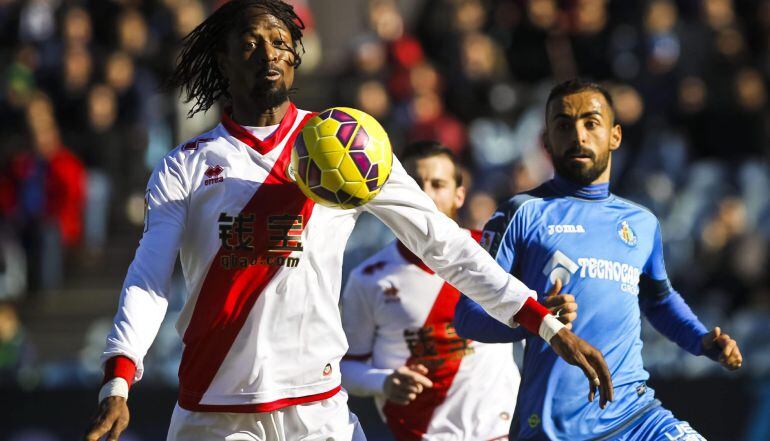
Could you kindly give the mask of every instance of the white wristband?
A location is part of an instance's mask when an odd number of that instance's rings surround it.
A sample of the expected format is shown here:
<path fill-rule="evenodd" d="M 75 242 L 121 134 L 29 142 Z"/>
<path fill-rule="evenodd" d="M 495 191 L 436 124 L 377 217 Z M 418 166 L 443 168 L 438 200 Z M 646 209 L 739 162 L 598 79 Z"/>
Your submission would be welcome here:
<path fill-rule="evenodd" d="M 558 320 L 554 315 L 547 314 L 543 319 L 539 328 L 538 333 L 546 342 L 550 344 L 551 338 L 563 328 L 566 326 Z"/>
<path fill-rule="evenodd" d="M 106 398 L 112 396 L 119 396 L 127 399 L 129 388 L 129 386 L 125 379 L 118 377 L 111 380 L 104 384 L 100 390 L 98 399 L 98 403 L 100 403 Z"/>

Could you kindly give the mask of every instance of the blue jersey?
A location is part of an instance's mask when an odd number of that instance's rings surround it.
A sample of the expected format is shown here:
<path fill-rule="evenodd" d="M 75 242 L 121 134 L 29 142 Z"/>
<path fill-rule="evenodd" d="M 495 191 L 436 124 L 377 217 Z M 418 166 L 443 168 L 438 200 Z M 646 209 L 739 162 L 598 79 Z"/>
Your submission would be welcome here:
<path fill-rule="evenodd" d="M 539 293 L 546 293 L 558 277 L 563 283 L 562 293 L 574 294 L 578 307 L 578 315 L 572 330 L 603 353 L 613 378 L 616 399 L 603 410 L 587 400 L 588 381 L 580 369 L 567 364 L 552 351 L 545 341 L 519 328 L 511 330 L 490 317 L 470 299 L 463 297 L 456 307 L 455 323 L 458 333 L 464 337 L 484 342 L 505 342 L 525 338 L 527 342 L 519 396 L 516 409 L 517 421 L 511 431 L 521 439 L 548 439 L 581 440 L 602 438 L 622 430 L 655 405 L 654 392 L 644 384 L 650 375 L 644 369 L 641 355 L 642 343 L 640 336 L 642 312 L 656 329 L 694 355 L 701 355 L 701 338 L 707 331 L 669 282 L 664 265 L 660 227 L 656 217 L 646 209 L 610 193 L 606 183 L 582 187 L 557 177 L 532 191 L 516 196 L 498 209 L 484 229 L 482 243 L 500 265 Z"/>

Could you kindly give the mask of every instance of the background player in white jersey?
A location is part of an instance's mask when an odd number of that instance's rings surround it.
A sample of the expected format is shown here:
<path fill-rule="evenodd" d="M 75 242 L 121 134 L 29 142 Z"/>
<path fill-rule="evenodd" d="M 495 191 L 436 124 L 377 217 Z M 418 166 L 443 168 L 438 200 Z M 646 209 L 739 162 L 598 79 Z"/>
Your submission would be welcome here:
<path fill-rule="evenodd" d="M 459 292 L 440 278 L 402 244 L 396 240 L 352 270 L 341 299 L 343 325 L 350 347 L 341 364 L 344 386 L 353 395 L 374 396 L 377 408 L 397 440 L 479 440 L 506 439 L 518 389 L 519 375 L 512 358 L 512 344 L 489 345 L 476 343 L 458 337 L 451 323 Z M 421 141 L 408 146 L 401 157 L 405 169 L 444 214 L 455 220 L 465 198 L 461 169 L 453 152 L 436 141 Z M 478 241 L 479 232 L 468 232 Z M 500 322 L 500 328 L 511 329 Z"/>
<path fill-rule="evenodd" d="M 388 183 L 374 200 L 356 210 L 337 210 L 317 205 L 304 196 L 287 172 L 292 144 L 302 125 L 313 114 L 296 108 L 288 98 L 299 59 L 303 26 L 291 6 L 279 0 L 234 0 L 223 5 L 186 37 L 171 84 L 182 89 L 195 104 L 191 113 L 207 109 L 222 96 L 230 105 L 218 126 L 170 151 L 157 166 L 148 184 L 146 225 L 140 245 L 126 277 L 118 310 L 104 351 L 105 378 L 97 414 L 84 439 L 94 441 L 103 436 L 115 441 L 128 424 L 129 413 L 126 401 L 130 385 L 142 377 L 144 358 L 165 315 L 171 274 L 179 254 L 188 291 L 177 325 L 184 344 L 179 374 L 179 397 L 168 435 L 168 440 L 275 439 L 363 439 L 357 419 L 348 411 L 338 363 L 348 349 L 338 310 L 341 262 L 345 244 L 360 212 L 371 211 L 430 267 L 484 307 L 495 318 L 512 327 L 516 322 L 550 342 L 555 351 L 583 369 L 593 392 L 599 385 L 603 405 L 613 395 L 610 376 L 601 354 L 563 326 L 535 301 L 536 294 L 497 266 L 493 259 L 450 219 L 441 214 L 396 160 Z"/>

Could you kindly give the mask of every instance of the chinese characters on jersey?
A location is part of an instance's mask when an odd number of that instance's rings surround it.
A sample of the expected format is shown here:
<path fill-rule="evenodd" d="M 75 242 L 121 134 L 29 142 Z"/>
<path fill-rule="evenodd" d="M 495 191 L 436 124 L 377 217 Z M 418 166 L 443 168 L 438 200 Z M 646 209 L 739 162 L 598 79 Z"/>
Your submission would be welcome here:
<path fill-rule="evenodd" d="M 301 237 L 304 226 L 303 215 L 274 215 L 268 217 L 266 231 L 255 231 L 256 215 L 240 213 L 236 216 L 231 216 L 226 213 L 221 213 L 218 220 L 221 249 L 230 253 L 223 253 L 220 259 L 220 264 L 226 269 L 244 268 L 253 265 L 261 265 L 295 267 L 299 264 L 299 257 L 290 256 L 292 252 L 303 252 Z M 268 239 L 267 254 L 256 255 L 254 243 L 257 234 L 266 234 Z"/>

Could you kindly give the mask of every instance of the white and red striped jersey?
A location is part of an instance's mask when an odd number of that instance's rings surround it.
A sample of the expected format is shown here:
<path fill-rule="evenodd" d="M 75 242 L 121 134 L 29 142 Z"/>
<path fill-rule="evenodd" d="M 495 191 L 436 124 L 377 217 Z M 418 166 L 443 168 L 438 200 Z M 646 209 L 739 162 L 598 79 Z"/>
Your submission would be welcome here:
<path fill-rule="evenodd" d="M 352 270 L 342 296 L 342 321 L 349 343 L 349 352 L 342 361 L 343 384 L 352 394 L 373 395 L 381 415 L 398 441 L 472 441 L 506 439 L 514 410 L 520 377 L 514 362 L 512 344 L 485 344 L 461 338 L 455 332 L 452 321 L 459 292 L 439 277 L 397 240 Z M 406 407 L 385 400 L 382 382 L 398 367 L 420 363 L 429 369 L 428 377 L 434 384 L 433 388 L 425 390 Z"/>
<path fill-rule="evenodd" d="M 291 106 L 276 130 L 263 140 L 225 115 L 217 127 L 175 148 L 165 156 L 153 173 L 146 192 L 147 209 L 145 231 L 128 272 L 103 359 L 108 362 L 106 376 L 120 374 L 109 371 L 115 360 L 129 359 L 137 369 L 129 383 L 142 377 L 142 361 L 165 315 L 171 275 L 176 258 L 179 254 L 188 293 L 176 326 L 184 343 L 179 375 L 179 406 L 190 411 L 261 412 L 328 398 L 341 389 L 339 362 L 348 349 L 338 307 L 343 251 L 356 219 L 363 209 L 373 213 L 439 274 L 473 298 L 499 320 L 513 325 L 512 318 L 535 293 L 500 268 L 492 258 L 452 221 L 440 213 L 395 159 L 391 177 L 375 200 L 356 210 L 339 210 L 320 206 L 305 197 L 287 173 L 291 147 L 302 125 L 313 114 Z"/>

